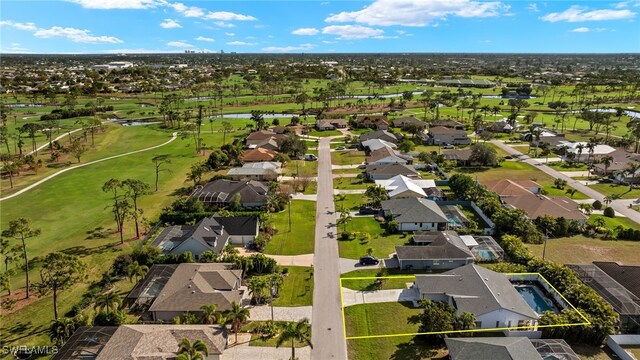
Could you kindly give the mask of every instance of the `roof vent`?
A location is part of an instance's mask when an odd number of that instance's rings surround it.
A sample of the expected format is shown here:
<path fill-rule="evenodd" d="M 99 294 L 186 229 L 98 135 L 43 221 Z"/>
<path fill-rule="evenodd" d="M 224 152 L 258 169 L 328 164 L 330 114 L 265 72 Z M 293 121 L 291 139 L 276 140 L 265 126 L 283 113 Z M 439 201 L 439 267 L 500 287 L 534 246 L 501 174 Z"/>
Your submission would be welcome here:
<path fill-rule="evenodd" d="M 194 291 L 193 289 L 192 294 L 195 294 L 195 290 Z"/>
<path fill-rule="evenodd" d="M 204 226 L 204 228 L 203 226 L 204 230 L 209 231 L 211 231 L 208 227 Z"/>

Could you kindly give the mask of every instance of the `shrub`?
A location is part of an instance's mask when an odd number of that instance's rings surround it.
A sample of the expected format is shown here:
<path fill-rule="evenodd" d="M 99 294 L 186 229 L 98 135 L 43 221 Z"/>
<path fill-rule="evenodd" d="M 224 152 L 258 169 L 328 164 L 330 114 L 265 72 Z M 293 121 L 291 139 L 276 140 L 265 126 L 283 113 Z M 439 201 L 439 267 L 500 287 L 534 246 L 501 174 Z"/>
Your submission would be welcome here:
<path fill-rule="evenodd" d="M 399 223 L 396 221 L 390 221 L 387 225 L 387 231 L 392 234 L 394 234 L 398 232 L 399 230 Z"/>
<path fill-rule="evenodd" d="M 116 276 L 122 276 L 126 275 L 126 267 L 133 263 L 133 260 L 129 254 L 119 254 L 114 260 L 112 266 L 112 274 Z"/>
<path fill-rule="evenodd" d="M 603 214 L 605 217 L 614 218 L 615 216 L 615 212 L 613 208 L 611 207 L 606 207 L 603 212 Z"/>
<path fill-rule="evenodd" d="M 595 200 L 592 205 L 593 205 L 593 208 L 597 210 L 601 210 L 602 208 L 602 202 L 598 200 Z"/>
<path fill-rule="evenodd" d="M 138 264 L 143 265 L 150 267 L 158 257 L 160 254 L 159 248 L 152 246 L 146 245 L 148 246 L 143 246 L 134 250 L 131 255 L 131 259 L 138 262 Z"/>
<path fill-rule="evenodd" d="M 126 320 L 126 314 L 122 311 L 118 311 L 114 312 L 100 312 L 95 315 L 93 322 L 93 326 L 117 326 L 123 324 Z"/>

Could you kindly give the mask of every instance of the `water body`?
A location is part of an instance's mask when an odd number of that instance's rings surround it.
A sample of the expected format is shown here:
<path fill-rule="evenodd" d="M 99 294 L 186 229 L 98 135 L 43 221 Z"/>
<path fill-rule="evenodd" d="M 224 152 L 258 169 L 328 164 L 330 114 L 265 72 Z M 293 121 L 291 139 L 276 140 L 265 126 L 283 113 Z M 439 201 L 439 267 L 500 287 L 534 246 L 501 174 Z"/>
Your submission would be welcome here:
<path fill-rule="evenodd" d="M 224 114 L 220 116 L 213 116 L 213 118 L 219 118 L 242 119 L 251 119 L 251 113 L 232 113 L 230 114 Z M 272 113 L 274 114 L 268 113 L 264 113 L 262 117 L 266 119 L 281 118 L 290 118 L 294 116 L 303 117 L 302 115 L 294 114 Z M 307 115 L 308 118 L 312 118 L 316 115 Z"/>
<path fill-rule="evenodd" d="M 108 118 L 107 120 L 111 122 L 119 124 L 123 126 L 143 126 L 155 124 L 159 124 L 162 122 L 150 122 L 138 121 L 131 119 L 126 119 Z"/>
<path fill-rule="evenodd" d="M 22 103 L 16 103 L 12 104 L 7 104 L 6 106 L 10 108 L 36 108 L 43 107 L 46 105 L 42 104 L 38 104 Z"/>
<path fill-rule="evenodd" d="M 393 94 L 373 95 L 349 95 L 334 97 L 331 98 L 332 100 L 337 99 L 362 99 L 375 98 L 375 97 L 387 99 L 389 98 L 402 97 L 403 93 L 391 93 Z M 504 97 L 500 95 L 482 95 L 482 98 L 489 99 L 510 99 L 510 97 Z M 415 96 L 420 95 L 424 92 L 421 91 L 416 91 L 411 93 Z M 531 96 L 526 98 L 523 97 L 523 99 L 534 99 L 537 97 Z M 469 98 L 472 96 L 461 96 L 458 98 Z"/>
<path fill-rule="evenodd" d="M 630 118 L 636 120 L 636 119 L 640 119 L 640 112 L 632 110 L 623 110 L 623 113 Z M 595 109 L 589 109 L 589 111 L 608 113 L 616 113 L 617 111 L 616 109 L 610 108 L 599 108 Z M 575 110 L 571 112 L 574 113 L 579 113 L 582 111 L 578 110 Z"/>

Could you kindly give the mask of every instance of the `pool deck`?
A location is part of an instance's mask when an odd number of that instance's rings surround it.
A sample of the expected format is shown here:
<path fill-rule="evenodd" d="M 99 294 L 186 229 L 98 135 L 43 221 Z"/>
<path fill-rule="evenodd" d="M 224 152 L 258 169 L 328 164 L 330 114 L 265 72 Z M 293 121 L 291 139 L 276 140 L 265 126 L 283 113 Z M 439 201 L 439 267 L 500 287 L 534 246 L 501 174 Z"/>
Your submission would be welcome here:
<path fill-rule="evenodd" d="M 545 311 L 552 311 L 557 314 L 561 311 L 555 306 L 551 300 L 542 293 L 538 287 L 533 284 L 514 284 L 514 286 L 519 293 L 527 303 L 536 313 L 541 314 Z M 533 299 L 524 295 L 527 294 L 522 292 L 518 289 L 523 289 L 526 288 L 531 288 L 534 292 Z M 538 298 L 544 302 L 545 309 L 540 313 L 536 308 L 542 307 L 540 303 L 538 302 Z M 536 306 L 531 306 L 530 299 L 534 302 Z"/>

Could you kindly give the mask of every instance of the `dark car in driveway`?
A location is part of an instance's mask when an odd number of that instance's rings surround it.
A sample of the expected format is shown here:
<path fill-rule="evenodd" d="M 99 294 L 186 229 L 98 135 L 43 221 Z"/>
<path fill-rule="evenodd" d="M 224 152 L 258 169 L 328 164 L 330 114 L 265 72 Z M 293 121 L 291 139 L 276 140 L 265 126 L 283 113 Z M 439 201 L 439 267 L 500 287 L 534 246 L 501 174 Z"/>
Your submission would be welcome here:
<path fill-rule="evenodd" d="M 359 209 L 359 214 L 362 215 L 377 215 L 380 211 L 380 209 L 374 208 L 370 206 L 361 206 Z"/>
<path fill-rule="evenodd" d="M 375 257 L 373 256 L 368 255 L 360 257 L 359 261 L 360 265 L 375 265 L 379 264 L 379 260 Z"/>

